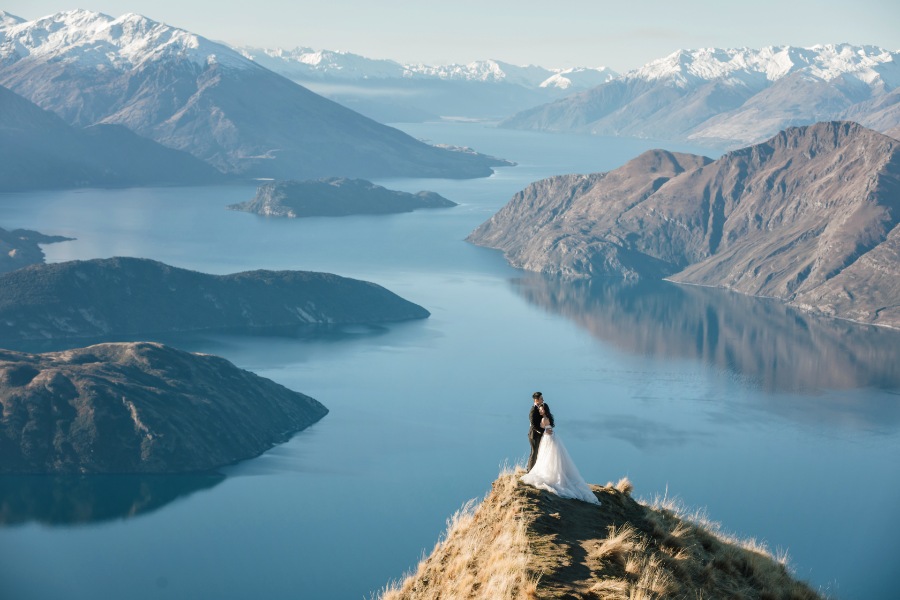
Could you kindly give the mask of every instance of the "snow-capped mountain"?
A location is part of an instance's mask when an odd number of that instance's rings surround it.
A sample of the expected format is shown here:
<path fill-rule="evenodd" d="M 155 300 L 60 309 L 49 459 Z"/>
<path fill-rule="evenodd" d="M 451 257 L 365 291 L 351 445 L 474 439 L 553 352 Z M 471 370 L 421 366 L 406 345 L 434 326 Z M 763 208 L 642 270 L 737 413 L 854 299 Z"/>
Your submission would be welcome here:
<path fill-rule="evenodd" d="M 780 46 L 761 48 L 680 50 L 585 92 L 521 112 L 502 124 L 507 127 L 669 139 L 689 139 L 703 143 L 734 145 L 760 141 L 785 128 L 826 120 L 851 118 L 886 133 L 900 125 L 900 107 L 894 98 L 900 82 L 900 53 L 873 46 L 830 44 L 804 48 Z"/>
<path fill-rule="evenodd" d="M 309 79 L 314 80 L 332 79 L 337 80 L 380 79 L 398 78 L 403 76 L 405 69 L 401 64 L 390 60 L 371 59 L 355 54 L 341 51 L 315 50 L 311 48 L 299 47 L 292 50 L 243 47 L 236 49 L 245 57 L 289 78 L 300 81 Z"/>
<path fill-rule="evenodd" d="M 82 127 L 98 123 L 119 124 L 165 145 L 188 152 L 226 172 L 268 177 L 373 176 L 401 175 L 465 177 L 489 175 L 496 160 L 425 145 L 395 129 L 380 124 L 320 96 L 254 62 L 233 49 L 190 32 L 131 13 L 117 18 L 95 12 L 76 9 L 28 22 L 4 13 L 0 26 L 0 83 L 45 109 L 53 111 L 70 124 Z"/>
<path fill-rule="evenodd" d="M 236 68 L 248 68 L 254 65 L 228 47 L 208 40 L 192 33 L 157 22 L 132 12 L 115 18 L 100 13 L 83 10 L 72 10 L 27 22 L 7 14 L 11 18 L 3 21 L 0 31 L 0 61 L 5 64 L 27 58 L 45 61 L 57 60 L 76 63 L 83 68 L 108 69 L 138 69 L 143 63 L 173 59 L 186 59 L 201 66 L 216 63 Z"/>
<path fill-rule="evenodd" d="M 848 44 L 829 44 L 803 48 L 788 46 L 772 46 L 757 50 L 748 48 L 728 49 L 707 48 L 696 50 L 679 50 L 666 57 L 651 62 L 624 76 L 630 79 L 641 79 L 646 81 L 669 80 L 683 85 L 712 80 L 727 80 L 748 83 L 756 82 L 761 76 L 772 83 L 801 70 L 812 77 L 828 81 L 849 74 L 870 85 L 886 77 L 888 86 L 895 87 L 900 83 L 900 66 L 895 59 L 898 54 L 875 46 L 856 46 Z"/>
<path fill-rule="evenodd" d="M 299 47 L 292 50 L 242 47 L 236 48 L 242 55 L 286 76 L 316 79 L 330 78 L 351 80 L 358 79 L 392 79 L 396 78 L 499 83 L 513 84 L 533 88 L 557 85 L 561 87 L 591 87 L 619 75 L 606 67 L 589 68 L 551 69 L 533 65 L 521 66 L 494 60 L 475 61 L 465 64 L 454 64 L 435 66 L 418 63 L 403 64 L 391 60 L 366 58 L 360 55 L 342 51 L 320 50 L 304 47 Z"/>
<path fill-rule="evenodd" d="M 458 116 L 472 118 L 502 118 L 528 107 L 596 86 L 618 75 L 606 67 L 589 68 L 551 69 L 533 65 L 519 66 L 495 60 L 474 61 L 470 63 L 445 65 L 405 64 L 389 60 L 372 59 L 351 53 L 301 47 L 291 50 L 243 47 L 238 49 L 242 55 L 317 92 L 371 116 L 386 121 L 421 120 L 443 116 Z"/>

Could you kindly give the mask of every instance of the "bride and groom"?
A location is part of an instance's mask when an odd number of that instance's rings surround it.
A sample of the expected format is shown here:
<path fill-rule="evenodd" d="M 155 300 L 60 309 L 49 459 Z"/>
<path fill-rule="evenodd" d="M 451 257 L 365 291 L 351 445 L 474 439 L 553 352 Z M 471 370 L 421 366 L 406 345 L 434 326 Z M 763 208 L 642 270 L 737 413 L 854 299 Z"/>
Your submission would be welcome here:
<path fill-rule="evenodd" d="M 531 446 L 531 452 L 525 474 L 519 479 L 525 483 L 555 493 L 561 497 L 577 499 L 595 504 L 601 504 L 583 479 L 564 446 L 553 430 L 555 423 L 549 407 L 543 400 L 542 392 L 535 392 L 532 396 L 534 402 L 529 415 L 530 422 L 529 439 Z"/>

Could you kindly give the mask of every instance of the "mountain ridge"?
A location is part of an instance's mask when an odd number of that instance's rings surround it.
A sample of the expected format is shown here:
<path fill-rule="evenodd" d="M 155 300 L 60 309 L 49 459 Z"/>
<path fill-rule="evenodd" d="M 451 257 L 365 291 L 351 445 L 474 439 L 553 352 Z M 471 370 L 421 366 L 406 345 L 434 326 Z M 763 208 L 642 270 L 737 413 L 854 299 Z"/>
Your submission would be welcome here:
<path fill-rule="evenodd" d="M 600 505 L 560 497 L 520 482 L 521 470 L 501 473 L 484 499 L 477 506 L 472 500 L 448 520 L 448 531 L 408 577 L 390 584 L 377 597 L 381 600 L 421 600 L 437 598 L 470 598 L 490 600 L 595 598 L 621 600 L 631 598 L 768 598 L 813 600 L 823 597 L 804 582 L 794 579 L 783 561 L 776 560 L 763 544 L 724 533 L 719 525 L 683 509 L 675 501 L 645 502 L 631 498 L 632 485 L 625 477 L 615 484 L 590 486 Z"/>
<path fill-rule="evenodd" d="M 788 126 L 800 126 L 820 121 L 853 119 L 885 133 L 900 125 L 900 112 L 894 95 L 900 83 L 900 52 L 873 46 L 857 46 L 849 44 L 824 44 L 805 48 L 789 46 L 771 46 L 756 50 L 751 48 L 679 50 L 596 87 L 550 103 L 528 109 L 501 122 L 500 127 L 682 140 L 732 147 L 763 141 Z"/>
<path fill-rule="evenodd" d="M 532 184 L 468 237 L 471 242 L 502 250 L 511 264 L 529 270 L 576 277 L 604 276 L 666 278 L 679 283 L 724 287 L 744 294 L 778 298 L 797 307 L 831 316 L 891 327 L 900 327 L 900 188 L 900 142 L 854 123 L 830 122 L 785 130 L 764 143 L 730 152 L 716 160 L 656 150 L 645 154 L 608 173 L 554 178 Z"/>

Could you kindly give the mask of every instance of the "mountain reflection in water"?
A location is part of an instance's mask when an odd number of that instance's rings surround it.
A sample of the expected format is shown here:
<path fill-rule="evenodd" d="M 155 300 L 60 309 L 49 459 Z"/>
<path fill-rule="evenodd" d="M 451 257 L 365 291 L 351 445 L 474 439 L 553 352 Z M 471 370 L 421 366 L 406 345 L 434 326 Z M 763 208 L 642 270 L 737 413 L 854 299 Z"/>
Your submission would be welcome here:
<path fill-rule="evenodd" d="M 873 387 L 888 392 L 900 390 L 900 332 L 887 329 L 809 315 L 773 300 L 750 297 L 722 290 L 652 281 L 631 281 L 604 279 L 570 281 L 537 275 L 529 275 L 514 282 L 515 289 L 528 301 L 549 311 L 567 317 L 603 341 L 634 354 L 665 358 L 698 360 L 727 370 L 772 394 L 787 393 L 829 397 L 837 411 L 847 399 L 831 392 Z M 868 398 L 875 413 L 869 416 L 875 424 L 900 423 L 900 400 L 883 402 L 895 394 L 887 393 Z M 864 411 L 865 407 L 853 406 L 854 411 Z"/>
<path fill-rule="evenodd" d="M 201 490 L 209 489 L 224 481 L 225 476 L 218 473 L 171 475 L 92 475 L 88 476 L 70 475 L 61 476 L 39 475 L 0 475 L 0 525 L 18 524 L 35 521 L 48 525 L 74 525 L 128 518 L 152 512 L 176 500 Z"/>

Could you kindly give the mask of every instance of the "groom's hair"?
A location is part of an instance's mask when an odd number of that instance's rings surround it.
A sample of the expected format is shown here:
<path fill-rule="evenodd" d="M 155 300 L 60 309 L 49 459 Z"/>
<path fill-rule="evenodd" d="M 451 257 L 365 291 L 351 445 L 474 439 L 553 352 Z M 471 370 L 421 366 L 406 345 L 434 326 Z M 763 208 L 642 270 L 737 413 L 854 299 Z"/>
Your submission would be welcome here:
<path fill-rule="evenodd" d="M 537 391 L 532 394 L 532 398 L 535 399 L 542 397 L 542 393 L 539 391 Z"/>

